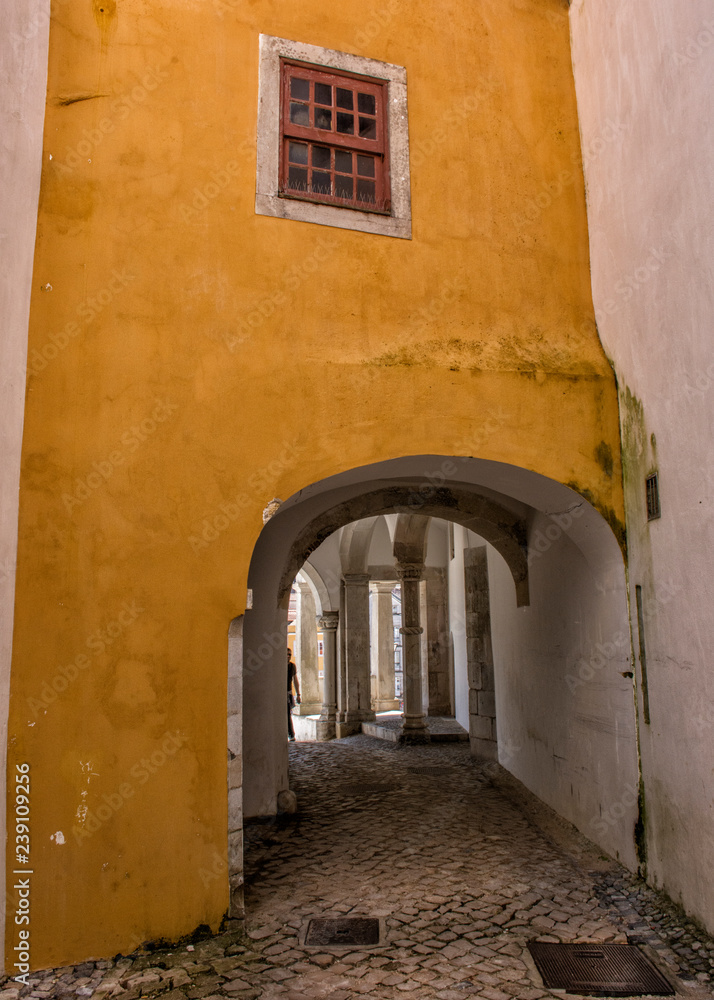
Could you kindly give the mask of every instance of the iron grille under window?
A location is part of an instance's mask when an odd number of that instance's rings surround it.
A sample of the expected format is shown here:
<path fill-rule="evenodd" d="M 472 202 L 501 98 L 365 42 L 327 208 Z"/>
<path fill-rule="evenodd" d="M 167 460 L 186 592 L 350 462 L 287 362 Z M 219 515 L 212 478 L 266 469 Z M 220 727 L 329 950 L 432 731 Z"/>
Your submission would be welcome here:
<path fill-rule="evenodd" d="M 648 521 L 661 517 L 661 513 L 658 480 L 658 473 L 650 474 L 646 479 L 646 490 L 647 512 Z"/>
<path fill-rule="evenodd" d="M 390 209 L 386 103 L 386 84 L 366 77 L 319 70 L 313 66 L 282 61 L 282 87 L 280 192 L 282 196 L 387 214 Z"/>

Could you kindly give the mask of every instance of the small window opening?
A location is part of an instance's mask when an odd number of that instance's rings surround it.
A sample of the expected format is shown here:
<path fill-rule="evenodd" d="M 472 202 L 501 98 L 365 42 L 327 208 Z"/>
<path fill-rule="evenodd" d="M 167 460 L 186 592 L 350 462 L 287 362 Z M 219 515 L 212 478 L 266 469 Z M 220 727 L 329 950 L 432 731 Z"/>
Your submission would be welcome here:
<path fill-rule="evenodd" d="M 329 70 L 283 60 L 282 65 L 283 78 L 282 105 L 281 171 L 280 195 L 295 198 L 389 215 L 390 205 L 387 122 L 387 85 L 382 81 Z"/>
<path fill-rule="evenodd" d="M 654 473 L 646 477 L 646 491 L 647 513 L 648 522 L 661 517 L 661 512 L 658 479 L 658 473 Z"/>

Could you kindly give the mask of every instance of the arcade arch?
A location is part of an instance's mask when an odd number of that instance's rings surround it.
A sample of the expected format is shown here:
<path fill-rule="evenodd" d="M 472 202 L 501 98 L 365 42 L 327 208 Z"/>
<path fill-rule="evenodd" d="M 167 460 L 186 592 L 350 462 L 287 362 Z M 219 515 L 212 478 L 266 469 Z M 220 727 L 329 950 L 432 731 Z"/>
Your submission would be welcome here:
<path fill-rule="evenodd" d="M 529 471 L 494 462 L 438 456 L 414 456 L 357 469 L 311 485 L 282 504 L 264 528 L 255 547 L 249 579 L 254 604 L 239 624 L 232 624 L 232 662 L 240 661 L 242 780 L 240 796 L 247 817 L 273 815 L 289 785 L 285 734 L 284 659 L 286 608 L 292 582 L 301 573 L 329 605 L 335 637 L 334 656 L 341 670 L 356 614 L 350 612 L 344 568 L 354 577 L 367 575 L 369 548 L 380 515 L 384 515 L 412 598 L 403 627 L 413 630 L 411 664 L 420 663 L 418 576 L 430 517 L 452 522 L 463 550 L 462 584 L 450 579 L 450 603 L 461 602 L 463 629 L 452 655 L 468 661 L 454 681 L 455 702 L 469 705 L 469 715 L 491 720 L 498 704 L 498 734 L 483 721 L 471 735 L 473 751 L 495 755 L 528 788 L 625 863 L 636 864 L 632 831 L 637 818 L 635 804 L 606 824 L 592 824 L 638 780 L 637 755 L 624 563 L 618 543 L 607 522 L 588 502 L 568 488 Z M 340 562 L 344 594 L 336 607 L 336 581 L 325 579 L 310 557 L 325 545 Z M 356 691 L 349 723 L 357 732 L 361 713 L 371 712 L 369 687 Z M 240 878 L 239 831 L 232 829 L 232 879 Z M 491 690 L 473 684 L 477 672 L 488 672 L 489 656 L 494 680 Z M 419 712 L 407 714 L 405 729 L 421 730 Z M 422 675 L 412 671 L 412 704 L 416 703 Z M 478 623 L 491 619 L 490 642 Z"/>

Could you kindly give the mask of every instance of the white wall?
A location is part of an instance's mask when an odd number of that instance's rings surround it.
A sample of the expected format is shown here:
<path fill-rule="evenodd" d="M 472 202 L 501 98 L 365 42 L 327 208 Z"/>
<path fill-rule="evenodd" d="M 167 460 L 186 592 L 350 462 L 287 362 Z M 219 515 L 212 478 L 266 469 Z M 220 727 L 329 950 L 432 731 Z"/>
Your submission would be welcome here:
<path fill-rule="evenodd" d="M 591 566 L 565 532 L 551 532 L 554 541 L 541 552 L 532 553 L 529 570 L 531 606 L 516 609 L 512 578 L 502 558 L 489 546 L 488 553 L 499 750 L 499 761 L 532 791 L 599 845 L 632 869 L 637 865 L 634 835 L 638 812 L 638 773 L 633 691 L 631 652 L 622 561 L 619 581 L 608 578 L 607 568 Z M 531 539 L 552 526 L 552 520 L 539 513 L 532 524 Z"/>
<path fill-rule="evenodd" d="M 642 764 L 645 788 L 648 876 L 714 932 L 714 805 L 711 798 L 714 769 L 714 671 L 711 664 L 714 635 L 712 561 L 714 546 L 714 463 L 710 460 L 714 425 L 714 9 L 710 0 L 660 0 L 623 4 L 620 0 L 574 1 L 571 8 L 573 59 L 585 162 L 595 308 L 601 339 L 615 366 L 621 391 L 621 414 L 627 495 L 630 585 L 641 584 L 647 610 L 645 628 L 651 725 L 640 717 Z M 660 474 L 662 517 L 648 525 L 645 517 L 644 476 L 657 468 Z"/>
<path fill-rule="evenodd" d="M 637 865 L 634 834 L 638 815 L 638 776 L 633 683 L 631 676 L 631 639 L 628 623 L 624 567 L 615 542 L 587 558 L 565 530 L 547 516 L 534 511 L 530 528 L 530 607 L 517 608 L 513 579 L 507 564 L 491 545 L 487 545 L 492 639 L 494 659 L 499 761 L 532 791 L 594 841 L 633 870 Z M 469 705 L 464 610 L 464 548 L 487 544 L 476 535 L 455 525 L 455 557 L 449 568 L 449 609 L 454 648 L 454 672 L 457 720 L 469 730 Z M 578 520 L 560 522 L 572 531 Z"/>
<path fill-rule="evenodd" d="M 3 0 L 0 39 L 0 90 L 3 99 L 0 116 L 0 247 L 3 265 L 0 271 L 0 491 L 0 767 L 5 774 L 10 667 L 13 621 L 20 457 L 23 425 L 28 319 L 41 162 L 48 51 L 49 0 Z M 5 843 L 5 797 L 0 795 L 0 832 Z M 0 899 L 5 896 L 4 865 L 0 867 Z M 3 914 L 0 918 L 0 939 L 4 938 Z"/>

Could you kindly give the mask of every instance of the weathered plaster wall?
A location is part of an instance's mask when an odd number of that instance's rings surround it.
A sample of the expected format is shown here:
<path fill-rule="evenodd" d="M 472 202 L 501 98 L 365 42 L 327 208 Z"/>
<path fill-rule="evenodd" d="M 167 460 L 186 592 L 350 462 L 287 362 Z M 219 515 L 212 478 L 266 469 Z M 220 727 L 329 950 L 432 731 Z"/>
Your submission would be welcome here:
<path fill-rule="evenodd" d="M 534 511 L 529 534 L 529 607 L 517 608 L 513 580 L 505 561 L 488 545 L 491 630 L 494 663 L 499 761 L 531 790 L 594 841 L 631 868 L 637 868 L 635 829 L 638 818 L 638 773 L 633 688 L 631 652 L 623 560 L 613 536 L 584 555 L 570 536 L 578 523 L 578 507 L 574 514 L 560 514 L 554 519 Z M 457 720 L 469 730 L 469 689 L 465 622 L 464 549 L 485 545 L 484 539 L 455 525 L 455 557 L 449 565 L 449 612 L 453 638 Z"/>
<path fill-rule="evenodd" d="M 492 634 L 495 668 L 499 761 L 536 794 L 598 844 L 629 867 L 636 868 L 635 829 L 638 817 L 638 769 L 630 639 L 623 563 L 613 539 L 611 553 L 604 546 L 601 560 L 589 561 L 568 536 L 568 530 L 540 513 L 533 521 L 530 538 L 529 580 L 531 602 L 529 608 L 515 608 L 512 579 L 502 558 L 489 547 Z"/>
<path fill-rule="evenodd" d="M 4 265 L 0 269 L 0 453 L 0 663 L 0 769 L 4 772 L 13 624 L 21 446 L 22 440 L 30 290 L 39 192 L 47 68 L 49 24 L 49 0 L 29 5 L 21 0 L 6 0 L 3 5 L 0 39 L 0 92 L 4 95 L 0 112 L 0 245 Z M 5 801 L 0 802 L 0 832 L 5 830 Z M 0 876 L 0 898 L 5 899 L 5 871 Z M 0 910 L 3 937 L 5 911 Z"/>
<path fill-rule="evenodd" d="M 57 964 L 124 951 L 147 939 L 179 937 L 202 923 L 217 927 L 228 904 L 227 878 L 205 876 L 226 849 L 226 637 L 228 623 L 245 609 L 248 566 L 267 504 L 344 470 L 405 455 L 477 455 L 575 485 L 615 522 L 623 520 L 615 384 L 593 327 L 585 213 L 567 21 L 550 22 L 561 0 L 486 0 L 481 4 L 404 0 L 325 7 L 311 1 L 199 4 L 125 0 L 122 4 L 62 5 L 52 23 L 44 166 L 32 305 L 29 386 L 24 447 L 9 761 L 30 760 L 34 775 L 33 828 L 37 891 L 33 903 L 33 965 Z M 410 242 L 254 215 L 258 34 L 262 32 L 386 60 L 407 66 L 414 238 Z M 572 182 L 550 211 L 524 224 L 529 204 L 560 169 L 573 170 Z M 271 760 L 246 754 L 243 775 L 264 773 L 270 799 L 284 779 L 284 746 Z M 264 722 L 271 712 L 259 699 L 246 708 Z M 424 472 L 426 485 L 445 472 L 437 466 Z M 266 623 L 268 635 L 282 627 L 279 614 Z"/>
<path fill-rule="evenodd" d="M 710 667 L 713 638 L 711 553 L 714 546 L 714 475 L 710 447 L 714 432 L 714 367 L 712 351 L 712 318 L 714 314 L 714 108 L 714 13 L 710 0 L 653 0 L 645 4 L 622 4 L 615 0 L 590 3 L 575 0 L 571 9 L 573 56 L 587 180 L 593 287 L 598 326 L 605 349 L 613 359 L 619 382 L 628 518 L 630 599 L 634 608 L 635 585 L 642 586 L 651 724 L 646 724 L 640 697 L 640 724 L 646 804 L 647 872 L 653 883 L 662 886 L 692 914 L 714 931 L 714 802 L 714 675 Z M 644 476 L 659 468 L 662 519 L 646 523 Z"/>

